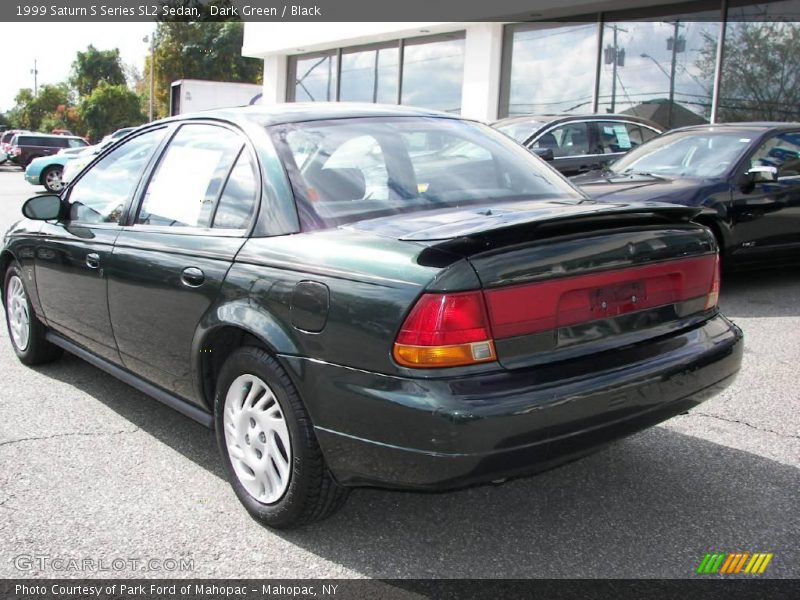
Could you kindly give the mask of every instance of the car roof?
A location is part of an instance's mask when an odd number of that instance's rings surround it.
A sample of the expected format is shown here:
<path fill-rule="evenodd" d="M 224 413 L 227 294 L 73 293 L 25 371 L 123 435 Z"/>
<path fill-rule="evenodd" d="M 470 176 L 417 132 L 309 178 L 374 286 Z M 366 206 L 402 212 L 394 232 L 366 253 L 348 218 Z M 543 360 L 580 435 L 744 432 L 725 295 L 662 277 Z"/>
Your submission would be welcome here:
<path fill-rule="evenodd" d="M 744 122 L 722 123 L 695 125 L 672 130 L 670 133 L 674 132 L 691 131 L 706 131 L 721 130 L 733 132 L 751 132 L 755 131 L 764 132 L 768 131 L 795 130 L 800 129 L 800 122 L 765 122 Z"/>
<path fill-rule="evenodd" d="M 251 121 L 264 126 L 322 120 L 373 117 L 432 117 L 454 119 L 463 119 L 459 115 L 426 109 L 403 106 L 363 103 L 326 102 L 306 102 L 302 103 L 288 103 L 272 105 L 254 105 L 184 114 L 165 119 L 164 122 L 203 118 L 218 118 L 234 121 Z"/>
<path fill-rule="evenodd" d="M 78 136 L 59 135 L 57 134 L 48 134 L 36 132 L 18 132 L 17 135 L 26 137 L 45 138 L 68 139 L 83 139 Z"/>
<path fill-rule="evenodd" d="M 575 120 L 579 121 L 598 120 L 624 120 L 642 123 L 662 129 L 658 124 L 644 118 L 633 115 L 614 113 L 600 113 L 580 114 L 558 113 L 556 114 L 535 114 L 517 115 L 498 120 L 492 123 L 493 126 L 530 122 L 545 123 L 549 124 L 558 121 L 565 121 Z"/>

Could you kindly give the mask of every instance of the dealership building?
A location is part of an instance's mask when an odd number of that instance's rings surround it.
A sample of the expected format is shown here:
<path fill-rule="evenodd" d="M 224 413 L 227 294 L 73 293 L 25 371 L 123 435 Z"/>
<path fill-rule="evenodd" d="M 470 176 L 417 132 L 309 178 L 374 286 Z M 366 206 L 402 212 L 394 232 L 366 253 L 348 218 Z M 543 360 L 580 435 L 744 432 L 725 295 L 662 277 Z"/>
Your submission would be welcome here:
<path fill-rule="evenodd" d="M 488 121 L 516 114 L 589 113 L 627 113 L 649 118 L 669 127 L 705 122 L 753 120 L 800 120 L 800 3 L 796 0 L 754 3 L 743 0 L 719 0 L 670 3 L 649 1 L 533 0 L 525 22 L 266 23 L 246 23 L 242 54 L 264 60 L 263 103 L 302 101 L 354 101 L 399 104 L 431 108 Z"/>

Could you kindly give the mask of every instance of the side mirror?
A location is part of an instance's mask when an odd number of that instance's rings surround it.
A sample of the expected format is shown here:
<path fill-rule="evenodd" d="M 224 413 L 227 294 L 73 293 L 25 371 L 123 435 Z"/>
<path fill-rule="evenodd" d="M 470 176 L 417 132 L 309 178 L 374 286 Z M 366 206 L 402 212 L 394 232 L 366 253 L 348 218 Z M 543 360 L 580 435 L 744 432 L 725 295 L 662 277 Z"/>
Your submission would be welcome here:
<path fill-rule="evenodd" d="M 772 166 L 755 166 L 750 168 L 747 172 L 748 177 L 754 182 L 772 182 L 777 180 L 778 176 L 778 171 L 776 167 Z"/>
<path fill-rule="evenodd" d="M 531 152 L 546 161 L 552 161 L 554 158 L 554 153 L 552 148 L 545 148 L 535 147 L 530 149 Z"/>
<path fill-rule="evenodd" d="M 65 205 L 59 196 L 55 195 L 41 195 L 29 199 L 22 205 L 22 213 L 26 218 L 34 220 L 52 220 L 61 218 Z"/>

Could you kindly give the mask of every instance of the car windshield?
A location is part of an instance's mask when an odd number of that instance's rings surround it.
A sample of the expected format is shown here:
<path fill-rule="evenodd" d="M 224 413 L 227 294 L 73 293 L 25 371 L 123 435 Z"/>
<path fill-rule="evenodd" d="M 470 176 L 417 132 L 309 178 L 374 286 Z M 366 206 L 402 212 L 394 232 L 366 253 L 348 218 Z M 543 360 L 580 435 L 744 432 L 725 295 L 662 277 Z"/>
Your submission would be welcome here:
<path fill-rule="evenodd" d="M 664 134 L 639 147 L 634 149 L 610 166 L 609 170 L 617 174 L 631 174 L 635 173 L 682 177 L 717 177 L 723 175 L 731 166 L 737 162 L 752 140 L 751 135 L 740 132 L 700 130 L 688 130 Z"/>
<path fill-rule="evenodd" d="M 541 128 L 544 124 L 543 122 L 531 121 L 514 122 L 502 123 L 496 123 L 492 126 L 521 143 L 525 142 L 533 133 Z"/>
<path fill-rule="evenodd" d="M 488 126 L 454 119 L 419 117 L 399 117 L 390 119 L 364 118 L 287 124 L 269 127 L 272 138 L 286 166 L 294 190 L 303 229 L 322 229 L 371 218 L 440 208 L 525 199 L 561 199 L 579 201 L 584 198 L 579 191 L 517 144 Z"/>

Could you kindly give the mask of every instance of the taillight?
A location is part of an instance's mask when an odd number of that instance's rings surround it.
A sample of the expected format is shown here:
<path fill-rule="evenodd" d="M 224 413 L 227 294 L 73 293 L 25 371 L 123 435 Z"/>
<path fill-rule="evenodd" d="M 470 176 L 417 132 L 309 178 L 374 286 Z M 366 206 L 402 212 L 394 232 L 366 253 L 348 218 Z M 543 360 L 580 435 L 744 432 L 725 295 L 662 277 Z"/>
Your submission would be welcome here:
<path fill-rule="evenodd" d="M 422 295 L 408 315 L 397 336 L 394 346 L 394 358 L 400 364 L 407 367 L 430 368 L 468 365 L 496 360 L 496 355 L 483 295 L 480 291 L 458 293 Z"/>
<path fill-rule="evenodd" d="M 709 292 L 706 297 L 706 300 L 704 308 L 707 310 L 715 307 L 718 303 L 720 288 L 720 261 L 718 253 L 715 262 L 714 274 Z"/>

